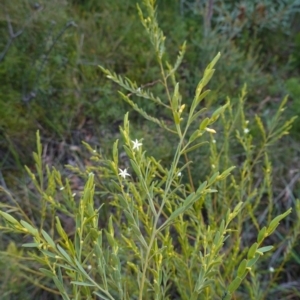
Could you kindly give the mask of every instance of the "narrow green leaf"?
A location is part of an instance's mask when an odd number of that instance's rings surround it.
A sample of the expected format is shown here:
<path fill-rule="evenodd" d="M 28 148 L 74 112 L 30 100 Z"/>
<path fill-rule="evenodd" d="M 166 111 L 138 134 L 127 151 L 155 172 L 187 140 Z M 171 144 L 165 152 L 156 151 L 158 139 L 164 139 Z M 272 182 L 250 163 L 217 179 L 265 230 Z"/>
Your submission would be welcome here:
<path fill-rule="evenodd" d="M 229 213 L 227 217 L 228 217 L 230 218 L 226 221 L 230 221 L 234 219 L 240 211 L 242 209 L 243 203 L 244 202 L 239 202 L 235 207 L 232 213 Z"/>
<path fill-rule="evenodd" d="M 210 119 L 209 118 L 205 118 L 201 123 L 199 127 L 199 130 L 205 130 L 205 129 L 209 123 Z"/>
<path fill-rule="evenodd" d="M 108 242 L 111 247 L 115 247 L 117 242 L 116 241 L 114 237 L 108 232 L 105 230 L 105 232 Z"/>
<path fill-rule="evenodd" d="M 68 236 L 65 231 L 62 227 L 60 220 L 58 217 L 58 216 L 55 217 L 56 221 L 56 228 L 58 233 L 64 240 L 68 240 Z"/>
<path fill-rule="evenodd" d="M 14 225 L 20 225 L 18 221 L 9 214 L 5 212 L 1 211 L 0 210 L 0 215 L 1 215 L 10 223 Z"/>
<path fill-rule="evenodd" d="M 257 262 L 260 257 L 260 256 L 259 254 L 255 254 L 254 258 L 253 258 L 248 261 L 247 262 L 247 269 L 249 268 L 250 270 L 252 266 Z"/>
<path fill-rule="evenodd" d="M 211 118 L 215 121 L 225 110 L 229 105 L 229 102 L 226 103 L 226 104 L 220 107 L 216 110 L 213 112 L 215 113 L 213 113 Z"/>
<path fill-rule="evenodd" d="M 178 112 L 174 111 L 173 112 L 174 121 L 176 125 L 180 124 L 180 117 Z"/>
<path fill-rule="evenodd" d="M 58 278 L 54 276 L 52 277 L 54 282 L 56 286 L 60 292 L 60 293 L 65 294 L 65 289 L 62 282 L 60 282 Z"/>
<path fill-rule="evenodd" d="M 247 260 L 245 259 L 243 259 L 238 268 L 237 273 L 238 277 L 242 278 L 245 274 L 247 265 Z"/>
<path fill-rule="evenodd" d="M 178 216 L 183 213 L 186 209 L 186 207 L 182 206 L 181 206 L 175 210 L 170 216 L 166 222 L 168 222 L 168 223 L 175 219 Z"/>
<path fill-rule="evenodd" d="M 187 153 L 192 151 L 206 144 L 208 144 L 208 143 L 206 140 L 205 142 L 201 142 L 194 145 L 182 151 L 181 150 L 181 155 L 185 153 Z"/>
<path fill-rule="evenodd" d="M 206 69 L 204 73 L 204 74 L 203 78 L 201 82 L 202 88 L 204 88 L 209 82 L 213 76 L 215 71 L 215 69 Z"/>
<path fill-rule="evenodd" d="M 263 253 L 267 252 L 273 249 L 275 247 L 271 245 L 268 246 L 262 247 L 257 249 L 256 251 L 259 253 L 261 253 L 259 252 Z"/>
<path fill-rule="evenodd" d="M 67 252 L 58 244 L 57 243 L 57 248 L 59 251 L 63 256 L 69 263 L 73 264 L 71 258 Z"/>
<path fill-rule="evenodd" d="M 290 208 L 289 210 L 282 214 L 278 216 L 273 219 L 268 227 L 267 232 L 268 236 L 269 235 L 276 229 L 279 224 L 279 222 L 283 219 L 288 215 L 291 213 L 292 209 Z"/>
<path fill-rule="evenodd" d="M 250 248 L 248 252 L 247 257 L 248 259 L 252 259 L 255 255 L 258 245 L 257 243 L 254 243 Z"/>
<path fill-rule="evenodd" d="M 113 160 L 116 166 L 118 166 L 118 139 L 114 142 L 113 147 Z"/>
<path fill-rule="evenodd" d="M 35 181 L 35 176 L 30 169 L 26 166 L 25 165 L 25 169 L 31 179 L 31 180 Z"/>
<path fill-rule="evenodd" d="M 103 293 L 101 293 L 94 291 L 93 293 L 99 297 L 101 298 L 99 299 L 108 300 L 112 300 L 113 298 L 105 296 Z"/>
<path fill-rule="evenodd" d="M 40 137 L 39 130 L 37 130 L 36 135 L 37 147 L 38 153 L 38 155 L 41 159 L 42 153 L 42 145 Z"/>
<path fill-rule="evenodd" d="M 67 293 L 65 292 L 62 294 L 63 300 L 70 300 L 70 299 Z"/>
<path fill-rule="evenodd" d="M 214 238 L 213 245 L 217 246 L 218 245 L 220 241 L 221 235 L 219 231 L 217 231 Z"/>
<path fill-rule="evenodd" d="M 84 282 L 75 281 L 71 281 L 71 283 L 79 286 L 96 287 L 95 286 L 95 285 L 90 283 Z"/>
<path fill-rule="evenodd" d="M 44 255 L 52 258 L 57 259 L 57 255 L 47 250 L 41 250 L 41 251 Z"/>
<path fill-rule="evenodd" d="M 196 102 L 197 106 L 211 91 L 212 90 L 207 90 L 203 92 L 197 97 Z M 206 108 L 204 108 L 203 111 L 208 109 Z"/>
<path fill-rule="evenodd" d="M 132 158 L 134 157 L 132 152 L 130 148 L 125 145 L 124 144 L 123 148 L 125 151 L 127 155 L 130 159 L 134 159 Z"/>
<path fill-rule="evenodd" d="M 82 144 L 86 147 L 86 149 L 93 153 L 94 151 L 94 150 L 91 146 L 91 145 L 83 141 L 82 140 Z"/>
<path fill-rule="evenodd" d="M 74 268 L 69 266 L 70 265 L 64 264 L 56 263 L 56 267 L 57 266 L 64 269 L 74 272 L 76 272 L 76 268 L 75 270 Z"/>
<path fill-rule="evenodd" d="M 42 234 L 45 239 L 48 243 L 53 249 L 56 249 L 54 241 L 52 239 L 48 233 L 44 230 L 42 230 Z"/>
<path fill-rule="evenodd" d="M 215 172 L 209 179 L 208 181 L 208 185 L 214 184 L 213 183 L 217 180 L 215 179 L 219 176 L 219 172 Z"/>
<path fill-rule="evenodd" d="M 168 75 L 167 74 L 167 78 L 168 76 L 172 76 L 174 73 L 178 68 L 181 64 L 184 57 L 184 56 L 186 49 L 186 41 L 184 41 L 184 42 L 181 46 L 180 48 L 179 55 L 178 55 L 173 69 L 169 68 L 170 71 Z"/>
<path fill-rule="evenodd" d="M 172 98 L 172 109 L 173 111 L 177 111 L 178 110 L 179 96 L 180 96 L 179 93 L 179 83 L 177 82 L 175 86 L 174 91 Z"/>
<path fill-rule="evenodd" d="M 119 183 L 114 180 L 110 180 L 111 187 L 113 187 L 116 191 L 121 192 L 122 192 L 122 190 L 119 184 Z"/>
<path fill-rule="evenodd" d="M 265 131 L 263 123 L 261 119 L 258 115 L 255 115 L 256 122 L 260 131 L 262 135 L 264 143 L 266 140 L 266 131 Z"/>
<path fill-rule="evenodd" d="M 207 185 L 207 181 L 204 181 L 199 187 L 196 192 L 197 195 L 200 195 L 203 190 L 204 190 Z"/>
<path fill-rule="evenodd" d="M 89 277 L 89 276 L 82 266 L 76 258 L 75 257 L 75 261 L 76 265 L 81 272 L 83 274 L 87 277 Z"/>
<path fill-rule="evenodd" d="M 36 248 L 40 245 L 37 243 L 26 243 L 21 245 L 23 246 L 22 247 L 32 248 Z"/>
<path fill-rule="evenodd" d="M 205 190 L 205 193 L 216 193 L 219 191 L 216 189 L 209 189 Z"/>
<path fill-rule="evenodd" d="M 225 179 L 229 174 L 230 176 L 230 172 L 237 167 L 233 166 L 229 168 L 223 172 L 220 176 L 220 180 L 221 180 Z"/>
<path fill-rule="evenodd" d="M 39 268 L 39 271 L 48 277 L 52 278 L 56 275 L 54 273 L 48 270 L 43 268 Z"/>
<path fill-rule="evenodd" d="M 143 235 L 140 230 L 140 229 L 135 223 L 132 223 L 132 230 L 138 238 L 141 243 L 141 244 L 146 250 L 148 247 L 147 243 Z M 134 222 L 134 220 L 132 221 Z"/>
<path fill-rule="evenodd" d="M 140 168 L 135 162 L 134 160 L 130 159 L 130 161 L 131 165 L 135 172 L 137 176 L 140 176 L 138 177 L 142 176 L 142 174 Z"/>
<path fill-rule="evenodd" d="M 242 278 L 238 277 L 236 277 L 231 283 L 228 288 L 228 292 L 231 293 L 232 293 L 237 290 L 237 289 L 240 285 L 242 281 Z"/>
<path fill-rule="evenodd" d="M 197 131 L 194 131 L 192 135 L 191 135 L 189 139 L 189 143 L 191 143 L 195 140 L 200 136 L 201 132 L 200 130 L 195 130 Z"/>
<path fill-rule="evenodd" d="M 218 61 L 220 58 L 221 54 L 219 51 L 216 56 L 214 58 L 209 64 L 207 67 L 207 69 L 212 69 Z"/>
<path fill-rule="evenodd" d="M 192 123 L 200 117 L 207 109 L 208 108 L 203 108 L 201 109 L 191 117 L 190 123 Z M 203 95 L 204 95 L 203 99 L 210 91 L 211 90 L 206 90 L 208 91 L 203 92 L 200 97 Z"/>
<path fill-rule="evenodd" d="M 198 198 L 198 194 L 197 196 L 194 192 L 190 194 L 184 201 L 183 205 L 184 207 L 188 207 Z"/>
<path fill-rule="evenodd" d="M 27 231 L 33 235 L 34 236 L 38 235 L 38 230 L 33 227 L 27 222 L 23 220 L 20 221 L 20 222 L 23 227 L 27 229 Z"/>
<path fill-rule="evenodd" d="M 264 240 L 267 229 L 268 228 L 264 227 L 259 231 L 257 239 L 257 243 L 259 244 Z"/>

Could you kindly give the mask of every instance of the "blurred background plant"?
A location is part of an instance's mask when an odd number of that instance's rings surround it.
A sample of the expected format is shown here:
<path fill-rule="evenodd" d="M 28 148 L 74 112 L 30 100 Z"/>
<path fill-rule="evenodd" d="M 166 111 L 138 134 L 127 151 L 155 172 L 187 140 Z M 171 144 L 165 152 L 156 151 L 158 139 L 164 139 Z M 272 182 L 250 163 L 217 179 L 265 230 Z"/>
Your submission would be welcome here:
<path fill-rule="evenodd" d="M 34 149 L 35 133 L 38 128 L 42 136 L 44 162 L 58 167 L 72 182 L 74 189 L 82 189 L 83 183 L 81 178 L 72 174 L 64 168 L 64 164 L 79 165 L 83 168 L 90 164 L 87 151 L 81 145 L 81 140 L 86 141 L 106 155 L 111 147 L 112 141 L 119 136 L 118 128 L 126 111 L 130 110 L 130 116 L 137 138 L 144 138 L 145 147 L 153 150 L 153 155 L 168 165 L 174 150 L 174 137 L 163 134 L 145 121 L 128 105 L 122 101 L 116 92 L 116 85 L 106 80 L 98 67 L 99 64 L 131 79 L 148 88 L 154 93 L 164 94 L 162 87 L 153 80 L 159 72 L 154 55 L 136 13 L 136 0 L 99 1 L 95 0 L 33 1 L 3 0 L 0 4 L 0 171 L 0 183 L 28 213 L 32 211 L 33 220 L 39 198 L 32 188 L 29 178 L 23 171 L 24 163 L 33 169 L 31 154 Z M 219 50 L 223 54 L 209 88 L 214 91 L 205 100 L 205 106 L 212 109 L 225 102 L 228 95 L 233 104 L 238 104 L 241 87 L 247 82 L 248 93 L 245 105 L 247 119 L 259 114 L 265 123 L 269 124 L 274 111 L 285 94 L 290 94 L 285 116 L 299 115 L 300 50 L 299 35 L 299 1 L 283 0 L 241 1 L 157 0 L 159 24 L 169 38 L 166 42 L 169 59 L 174 61 L 182 41 L 187 40 L 187 50 L 183 62 L 178 71 L 185 102 L 190 105 L 197 84 L 207 64 Z M 299 137 L 300 119 L 294 121 L 294 129 L 270 153 L 270 158 L 274 163 L 274 191 L 279 201 L 293 201 L 300 195 L 299 172 Z M 44 291 L 31 286 L 28 290 L 22 287 L 29 268 L 34 269 L 30 261 L 24 270 L 22 253 L 17 251 L 10 265 L 5 264 L 1 278 L 15 278 L 8 286 L 6 281 L 1 282 L 1 289 L 8 299 L 28 299 L 33 290 L 42 298 Z M 151 102 L 137 99 L 138 105 L 150 114 L 168 121 L 167 112 Z M 229 156 L 239 162 L 244 150 L 236 145 L 230 149 Z M 207 154 L 207 150 L 200 150 L 191 160 L 202 163 Z M 11 241 L 0 235 L 3 254 L 12 246 Z M 204 169 L 192 175 L 199 179 L 211 165 L 206 159 Z M 291 265 L 293 271 L 299 258 L 294 252 Z M 1 202 L 6 203 L 12 199 L 7 195 L 0 195 Z M 253 135 L 260 135 L 258 130 L 253 124 L 250 130 Z M 11 239 L 18 245 L 20 241 L 12 235 Z M 287 274 L 292 279 L 295 275 Z"/>

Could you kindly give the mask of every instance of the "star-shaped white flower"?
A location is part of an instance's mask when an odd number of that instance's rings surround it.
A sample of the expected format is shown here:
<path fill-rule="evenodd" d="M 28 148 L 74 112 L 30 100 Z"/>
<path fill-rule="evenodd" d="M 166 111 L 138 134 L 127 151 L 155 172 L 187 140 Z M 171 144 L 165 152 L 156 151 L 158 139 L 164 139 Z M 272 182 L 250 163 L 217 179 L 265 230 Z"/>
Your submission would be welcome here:
<path fill-rule="evenodd" d="M 127 169 L 122 170 L 122 169 L 119 168 L 120 173 L 117 175 L 119 175 L 125 179 L 127 177 L 125 176 L 130 176 L 130 175 L 127 171 Z"/>
<path fill-rule="evenodd" d="M 142 142 L 141 144 L 137 139 L 134 141 L 132 141 L 133 145 L 133 150 L 138 149 L 139 149 L 140 146 L 142 146 Z"/>

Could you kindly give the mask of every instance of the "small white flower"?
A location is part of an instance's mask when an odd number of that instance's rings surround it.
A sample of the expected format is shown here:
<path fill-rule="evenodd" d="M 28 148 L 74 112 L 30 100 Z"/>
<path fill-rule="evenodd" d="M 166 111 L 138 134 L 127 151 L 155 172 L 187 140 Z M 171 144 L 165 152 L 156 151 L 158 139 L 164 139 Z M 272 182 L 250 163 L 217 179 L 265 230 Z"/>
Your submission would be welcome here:
<path fill-rule="evenodd" d="M 141 144 L 137 139 L 134 141 L 132 141 L 133 145 L 133 151 L 135 149 L 139 149 L 140 146 L 142 146 L 142 142 Z"/>
<path fill-rule="evenodd" d="M 245 134 L 249 133 L 250 130 L 248 128 L 244 128 L 244 132 Z"/>
<path fill-rule="evenodd" d="M 76 195 L 76 193 L 74 193 L 73 192 L 72 197 L 75 197 Z"/>
<path fill-rule="evenodd" d="M 216 143 L 216 140 L 214 139 L 211 141 L 214 143 Z"/>
<path fill-rule="evenodd" d="M 179 177 L 183 174 L 181 172 L 178 172 L 177 176 Z"/>
<path fill-rule="evenodd" d="M 130 175 L 127 171 L 127 169 L 122 170 L 122 169 L 119 168 L 120 173 L 117 175 L 119 175 L 125 179 L 127 177 L 125 176 L 130 176 Z"/>
<path fill-rule="evenodd" d="M 61 188 L 60 186 L 60 191 L 64 190 L 66 188 L 62 186 Z"/>
<path fill-rule="evenodd" d="M 269 272 L 272 273 L 275 271 L 273 267 L 269 267 Z"/>
<path fill-rule="evenodd" d="M 87 267 L 88 270 L 91 270 L 92 268 L 91 264 L 90 266 L 89 264 Z"/>

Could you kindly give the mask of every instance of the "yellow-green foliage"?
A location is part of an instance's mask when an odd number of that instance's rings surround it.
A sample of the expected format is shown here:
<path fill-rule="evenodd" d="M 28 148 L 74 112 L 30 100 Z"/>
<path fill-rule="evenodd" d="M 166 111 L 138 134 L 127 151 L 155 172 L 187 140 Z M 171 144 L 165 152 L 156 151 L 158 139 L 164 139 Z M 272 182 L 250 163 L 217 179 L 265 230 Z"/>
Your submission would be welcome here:
<path fill-rule="evenodd" d="M 42 288 L 61 295 L 65 299 L 128 299 L 274 299 L 279 277 L 292 256 L 300 228 L 300 204 L 297 200 L 293 214 L 295 221 L 291 218 L 292 207 L 278 207 L 273 196 L 272 179 L 272 164 L 269 157 L 269 151 L 282 136 L 288 133 L 293 120 L 281 121 L 287 98 L 284 99 L 267 126 L 258 115 L 247 121 L 244 111 L 244 103 L 246 99 L 246 86 L 242 90 L 238 103 L 231 103 L 230 99 L 215 109 L 206 109 L 203 103 L 210 92 L 207 87 L 215 72 L 215 66 L 222 55 L 218 54 L 204 70 L 203 76 L 196 87 L 192 101 L 187 102 L 182 95 L 180 85 L 176 78 L 176 72 L 184 56 L 186 46 L 184 42 L 174 64 L 166 60 L 165 37 L 157 22 L 154 0 L 145 0 L 142 8 L 138 7 L 140 19 L 150 39 L 160 72 L 160 77 L 155 79 L 164 91 L 161 95 L 156 95 L 140 84 L 101 67 L 107 77 L 127 91 L 119 95 L 140 114 L 175 139 L 172 163 L 158 161 L 152 154 L 152 149 L 145 149 L 146 140 L 137 139 L 135 131 L 130 128 L 129 113 L 125 115 L 121 130 L 122 140 L 113 144 L 111 159 L 106 158 L 96 149 L 85 143 L 91 154 L 91 164 L 83 170 L 73 166 L 68 166 L 72 172 L 80 175 L 85 181 L 84 191 L 75 193 L 72 189 L 69 180 L 53 167 L 43 165 L 43 152 L 39 132 L 37 136 L 37 153 L 34 153 L 35 172 L 26 166 L 38 199 L 33 215 L 2 186 L 10 201 L 1 205 L 1 229 L 5 234 L 12 233 L 26 237 L 22 249 L 17 249 L 13 240 L 2 255 L 11 258 L 15 254 L 16 268 L 26 264 L 25 259 L 36 266 L 27 267 L 28 277 Z M 270 264 L 271 257 L 280 242 L 273 236 L 280 223 L 285 223 L 283 242 L 290 242 L 280 261 Z M 171 122 L 167 122 L 145 111 L 135 101 L 136 97 L 151 101 L 166 111 Z M 238 159 L 231 157 L 233 147 L 240 149 Z M 201 154 L 195 163 L 189 157 L 201 150 Z M 67 230 L 65 219 L 71 220 L 73 228 Z M 121 161 L 120 146 L 125 152 L 126 159 Z M 55 285 L 47 288 L 50 279 Z"/>

